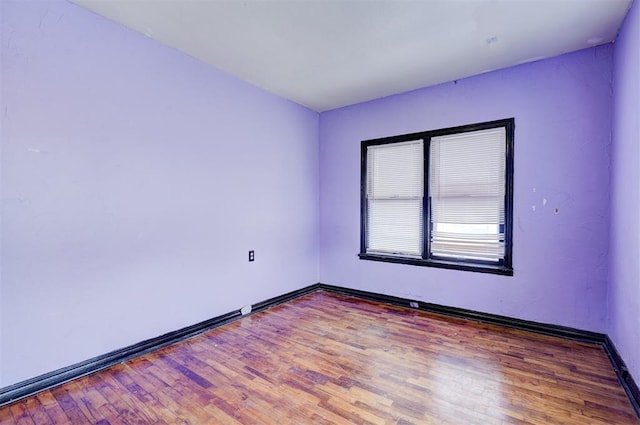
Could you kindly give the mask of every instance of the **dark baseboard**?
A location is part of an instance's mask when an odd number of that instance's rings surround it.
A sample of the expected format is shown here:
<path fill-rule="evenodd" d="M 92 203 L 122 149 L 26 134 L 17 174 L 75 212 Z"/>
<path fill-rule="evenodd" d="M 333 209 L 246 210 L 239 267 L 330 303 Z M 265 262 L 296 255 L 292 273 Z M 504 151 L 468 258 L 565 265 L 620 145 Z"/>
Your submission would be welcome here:
<path fill-rule="evenodd" d="M 240 311 L 237 310 L 185 328 L 120 349 L 116 350 L 100 356 L 32 378 L 0 389 L 0 406 L 5 405 L 80 377 L 88 375 L 143 354 L 156 350 L 208 330 L 235 320 L 241 316 Z"/>
<path fill-rule="evenodd" d="M 293 291 L 280 296 L 274 297 L 270 299 L 252 305 L 252 312 L 258 312 L 292 300 L 307 294 L 318 291 L 321 287 L 321 284 L 317 283 L 298 290 Z"/>
<path fill-rule="evenodd" d="M 612 340 L 607 336 L 603 345 L 603 347 L 609 358 L 612 364 L 621 384 L 639 417 L 640 417 L 640 391 L 637 385 L 629 371 L 625 363 L 616 348 Z"/>
<path fill-rule="evenodd" d="M 497 325 L 568 339 L 600 345 L 606 352 L 622 385 L 639 417 L 640 415 L 640 393 L 636 384 L 610 338 L 607 335 L 568 327 L 541 323 L 435 304 L 338 286 L 317 283 L 252 305 L 252 313 L 259 312 L 316 291 L 325 291 L 398 306 L 411 307 L 409 303 L 417 303 L 417 309 L 433 313 L 484 323 Z M 0 407 L 77 378 L 91 374 L 127 360 L 172 344 L 239 319 L 242 315 L 239 309 L 231 312 L 167 334 L 145 341 L 24 381 L 0 389 Z"/>
<path fill-rule="evenodd" d="M 319 288 L 326 291 L 348 295 L 360 298 L 399 306 L 410 307 L 410 303 L 418 303 L 417 309 L 433 313 L 485 323 L 498 325 L 553 336 L 584 342 L 598 344 L 603 344 L 606 338 L 605 334 L 598 333 L 567 327 L 530 321 L 492 314 L 459 308 L 446 306 L 381 294 L 324 284 L 320 284 Z"/>
<path fill-rule="evenodd" d="M 136 344 L 101 355 L 85 361 L 38 376 L 0 389 L 0 407 L 86 375 L 94 373 L 130 359 L 167 346 L 239 319 L 242 315 L 239 310 L 230 312 L 185 328 L 157 337 L 140 342 Z M 298 290 L 257 303 L 252 306 L 252 311 L 257 312 L 318 290 L 319 285 L 315 284 Z"/>
<path fill-rule="evenodd" d="M 607 335 L 563 326 L 541 323 L 458 308 L 439 305 L 392 296 L 319 283 L 319 289 L 324 291 L 342 294 L 368 300 L 400 306 L 409 307 L 411 302 L 418 304 L 417 309 L 438 314 L 485 323 L 492 324 L 568 339 L 594 344 L 602 346 L 609 358 L 619 380 L 639 418 L 640 416 L 640 392 L 637 385 L 613 343 Z"/>

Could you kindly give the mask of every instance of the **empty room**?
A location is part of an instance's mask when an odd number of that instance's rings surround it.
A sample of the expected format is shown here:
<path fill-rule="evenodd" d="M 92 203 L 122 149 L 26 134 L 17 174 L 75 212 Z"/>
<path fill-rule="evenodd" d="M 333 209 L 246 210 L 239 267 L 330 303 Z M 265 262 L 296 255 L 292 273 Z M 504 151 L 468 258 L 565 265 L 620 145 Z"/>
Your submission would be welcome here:
<path fill-rule="evenodd" d="M 629 0 L 0 0 L 0 424 L 620 424 L 640 423 L 640 4 Z"/>

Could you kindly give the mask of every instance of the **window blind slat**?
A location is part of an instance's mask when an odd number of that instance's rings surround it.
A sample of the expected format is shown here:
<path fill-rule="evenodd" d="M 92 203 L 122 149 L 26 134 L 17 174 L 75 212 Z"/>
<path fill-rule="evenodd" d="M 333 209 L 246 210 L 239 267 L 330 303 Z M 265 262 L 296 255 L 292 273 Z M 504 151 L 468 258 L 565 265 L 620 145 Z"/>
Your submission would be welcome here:
<path fill-rule="evenodd" d="M 393 144 L 368 146 L 367 151 L 367 184 L 366 191 L 368 212 L 367 252 L 373 252 L 414 256 L 422 256 L 423 199 L 424 193 L 423 142 L 420 140 Z"/>
<path fill-rule="evenodd" d="M 368 250 L 374 252 L 413 255 L 417 256 L 421 255 L 422 200 L 419 200 L 375 200 L 369 201 L 369 229 Z"/>
<path fill-rule="evenodd" d="M 367 164 L 368 168 L 367 183 L 367 198 L 414 197 L 423 197 L 423 144 L 421 140 L 387 145 L 369 146 L 367 154 Z"/>
<path fill-rule="evenodd" d="M 431 221 L 430 246 L 432 255 L 478 260 L 499 261 L 504 258 L 505 248 L 504 240 L 505 208 L 504 198 L 505 192 L 506 132 L 504 127 L 433 137 L 430 143 L 430 161 L 429 192 L 431 199 Z"/>
<path fill-rule="evenodd" d="M 432 222 L 438 223 L 442 222 L 447 223 L 470 224 L 504 224 L 504 204 L 503 197 L 460 197 L 458 198 L 441 198 L 431 203 Z"/>

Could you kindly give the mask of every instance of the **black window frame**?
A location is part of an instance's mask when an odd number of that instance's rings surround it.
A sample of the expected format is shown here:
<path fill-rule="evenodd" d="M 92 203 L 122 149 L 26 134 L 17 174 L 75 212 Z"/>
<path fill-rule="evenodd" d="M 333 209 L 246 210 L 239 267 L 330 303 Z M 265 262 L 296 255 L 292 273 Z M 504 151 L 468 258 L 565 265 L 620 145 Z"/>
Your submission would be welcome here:
<path fill-rule="evenodd" d="M 460 270 L 512 276 L 513 272 L 512 260 L 513 242 L 513 212 L 514 140 L 515 118 L 499 120 L 407 134 L 361 141 L 361 213 L 360 248 L 359 259 L 367 260 Z M 435 137 L 495 128 L 504 127 L 506 132 L 505 173 L 505 248 L 504 259 L 497 263 L 488 261 L 446 258 L 430 255 L 430 227 L 431 219 L 429 213 L 429 158 L 431 138 Z M 367 186 L 367 149 L 371 146 L 406 142 L 420 139 L 424 142 L 423 155 L 424 184 L 423 203 L 423 221 L 421 238 L 422 246 L 422 258 L 411 257 L 399 255 L 372 253 L 366 252 L 368 215 L 367 211 L 368 205 L 366 196 Z"/>

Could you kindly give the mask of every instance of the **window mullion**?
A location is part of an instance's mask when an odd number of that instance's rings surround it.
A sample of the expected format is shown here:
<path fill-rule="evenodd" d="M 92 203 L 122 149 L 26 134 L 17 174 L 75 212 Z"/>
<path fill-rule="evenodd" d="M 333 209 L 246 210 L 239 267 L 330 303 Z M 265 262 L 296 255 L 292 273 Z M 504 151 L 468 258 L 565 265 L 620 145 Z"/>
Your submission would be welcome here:
<path fill-rule="evenodd" d="M 431 214 L 431 199 L 429 191 L 429 162 L 430 142 L 430 138 L 422 139 L 424 144 L 423 155 L 423 183 L 424 187 L 423 194 L 423 215 L 422 236 L 423 247 L 422 258 L 427 260 L 430 256 Z"/>

